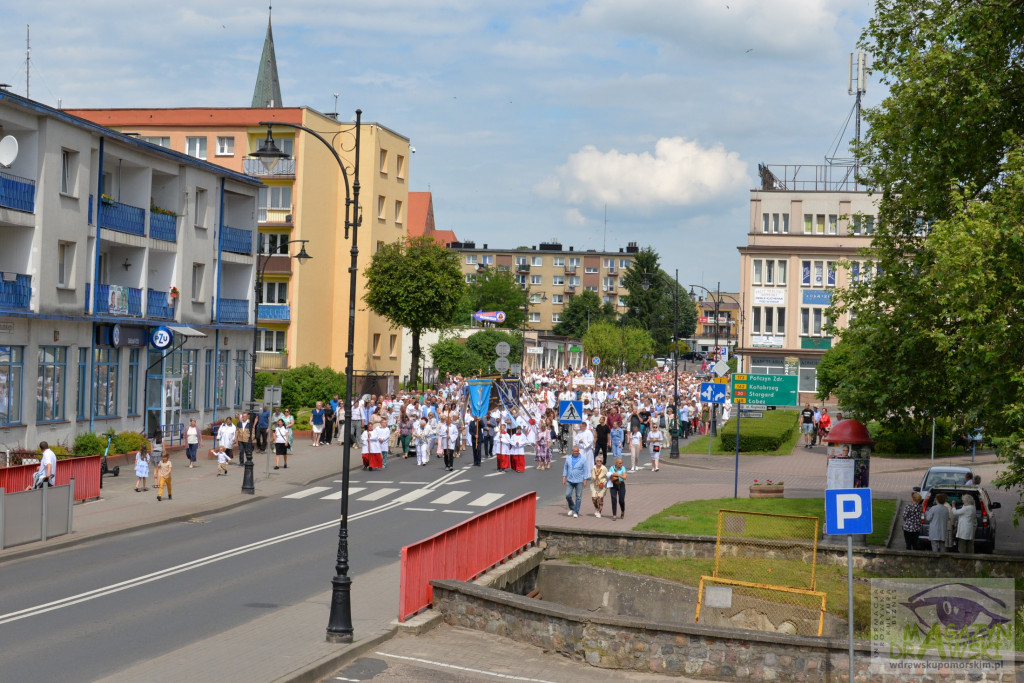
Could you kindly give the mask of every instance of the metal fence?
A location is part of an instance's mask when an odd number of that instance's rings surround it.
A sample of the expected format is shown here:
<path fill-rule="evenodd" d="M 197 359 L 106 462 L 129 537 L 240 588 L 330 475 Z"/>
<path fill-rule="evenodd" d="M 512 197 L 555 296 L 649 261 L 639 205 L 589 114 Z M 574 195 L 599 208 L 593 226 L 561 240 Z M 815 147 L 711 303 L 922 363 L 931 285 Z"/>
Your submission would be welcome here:
<path fill-rule="evenodd" d="M 719 510 L 714 571 L 712 576 L 703 576 L 700 581 L 695 621 L 706 624 L 805 635 L 822 635 L 827 594 L 816 590 L 817 543 L 819 536 L 819 518 L 726 510 Z"/>
<path fill-rule="evenodd" d="M 71 533 L 73 524 L 74 490 L 75 480 L 71 479 L 68 485 L 41 488 L 8 493 L 0 487 L 0 549 L 37 541 L 43 541 L 49 538 Z"/>

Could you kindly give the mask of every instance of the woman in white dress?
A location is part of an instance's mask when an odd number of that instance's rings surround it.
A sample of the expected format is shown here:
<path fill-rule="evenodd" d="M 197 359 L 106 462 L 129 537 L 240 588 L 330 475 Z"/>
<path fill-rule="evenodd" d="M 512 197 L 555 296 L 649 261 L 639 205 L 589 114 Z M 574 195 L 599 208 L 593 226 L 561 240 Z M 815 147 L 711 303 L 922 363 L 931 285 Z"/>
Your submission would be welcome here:
<path fill-rule="evenodd" d="M 135 490 L 137 492 L 149 490 L 146 485 L 149 472 L 150 457 L 149 454 L 149 444 L 147 442 L 142 444 L 136 455 L 135 466 L 135 471 L 137 479 Z"/>
<path fill-rule="evenodd" d="M 663 436 L 657 421 L 652 421 L 652 425 L 651 430 L 648 434 L 648 444 L 650 448 L 650 455 L 652 462 L 652 470 L 655 472 L 659 471 L 659 462 Z"/>

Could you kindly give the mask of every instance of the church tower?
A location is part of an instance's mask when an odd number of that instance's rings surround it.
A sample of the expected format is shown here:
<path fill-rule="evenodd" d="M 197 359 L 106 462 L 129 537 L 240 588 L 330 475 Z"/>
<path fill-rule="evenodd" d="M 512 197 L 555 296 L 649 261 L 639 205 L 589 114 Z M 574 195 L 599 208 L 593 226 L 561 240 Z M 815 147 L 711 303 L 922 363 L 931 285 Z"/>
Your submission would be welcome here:
<path fill-rule="evenodd" d="M 268 108 L 283 107 L 275 53 L 271 22 L 271 18 L 268 15 L 268 25 L 251 106 L 253 108 Z"/>

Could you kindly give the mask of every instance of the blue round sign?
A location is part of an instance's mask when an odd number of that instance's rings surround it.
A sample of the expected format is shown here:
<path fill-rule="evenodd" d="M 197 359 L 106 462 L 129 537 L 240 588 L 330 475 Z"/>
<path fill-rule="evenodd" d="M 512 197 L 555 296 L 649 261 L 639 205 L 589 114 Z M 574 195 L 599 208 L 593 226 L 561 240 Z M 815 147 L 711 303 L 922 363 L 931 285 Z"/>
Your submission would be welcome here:
<path fill-rule="evenodd" d="M 150 335 L 150 342 L 154 349 L 163 350 L 169 348 L 173 341 L 173 332 L 165 326 L 160 326 L 153 329 Z"/>
<path fill-rule="evenodd" d="M 592 360 L 592 361 L 595 366 L 600 365 L 600 358 L 595 356 Z"/>

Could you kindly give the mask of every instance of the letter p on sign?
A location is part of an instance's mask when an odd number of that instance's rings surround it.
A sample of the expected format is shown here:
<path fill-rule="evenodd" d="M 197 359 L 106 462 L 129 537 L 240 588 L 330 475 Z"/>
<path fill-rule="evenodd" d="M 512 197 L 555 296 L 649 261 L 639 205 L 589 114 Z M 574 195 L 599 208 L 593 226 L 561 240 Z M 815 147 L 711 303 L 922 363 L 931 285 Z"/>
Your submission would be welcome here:
<path fill-rule="evenodd" d="M 859 495 L 845 494 L 841 494 L 836 496 L 837 502 L 837 531 L 841 531 L 845 530 L 848 520 L 857 520 L 861 517 L 862 511 L 861 499 Z"/>
<path fill-rule="evenodd" d="M 870 489 L 833 489 L 825 491 L 826 525 L 825 533 L 831 535 L 859 535 L 872 533 L 872 517 L 871 494 Z"/>

